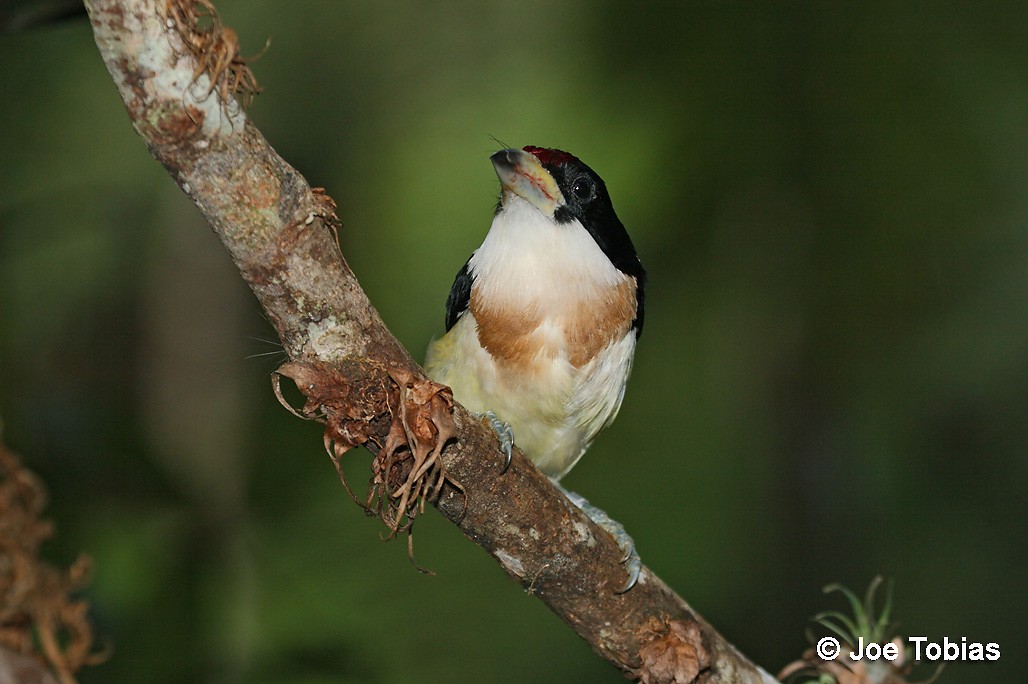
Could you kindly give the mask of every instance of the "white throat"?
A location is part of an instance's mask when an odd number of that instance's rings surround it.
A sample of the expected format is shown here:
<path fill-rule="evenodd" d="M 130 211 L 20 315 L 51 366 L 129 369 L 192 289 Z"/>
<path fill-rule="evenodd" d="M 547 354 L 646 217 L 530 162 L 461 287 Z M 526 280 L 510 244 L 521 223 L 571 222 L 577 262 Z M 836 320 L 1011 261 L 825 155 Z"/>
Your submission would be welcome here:
<path fill-rule="evenodd" d="M 470 263 L 481 296 L 491 302 L 533 301 L 537 302 L 551 300 L 556 296 L 572 301 L 588 299 L 600 287 L 615 285 L 627 276 L 616 269 L 591 236 L 577 220 L 560 225 L 523 199 L 515 195 L 507 198 L 504 208 L 495 216 L 490 229 L 481 246 L 471 258 Z"/>

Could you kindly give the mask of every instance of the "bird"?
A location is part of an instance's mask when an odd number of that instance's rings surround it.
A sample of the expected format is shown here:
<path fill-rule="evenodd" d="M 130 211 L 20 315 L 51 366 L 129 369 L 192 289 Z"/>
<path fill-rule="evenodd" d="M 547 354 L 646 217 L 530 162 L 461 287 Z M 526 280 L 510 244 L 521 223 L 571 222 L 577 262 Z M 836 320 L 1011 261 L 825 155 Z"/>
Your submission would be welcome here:
<path fill-rule="evenodd" d="M 483 241 L 457 273 L 446 301 L 445 334 L 430 343 L 424 368 L 430 378 L 451 388 L 455 399 L 492 425 L 509 460 L 512 441 L 555 485 L 576 465 L 600 431 L 611 424 L 621 407 L 638 340 L 643 328 L 646 272 L 600 176 L 577 157 L 561 149 L 527 146 L 500 150 L 490 158 L 500 183 L 500 195 L 490 227 Z M 641 565 L 632 540 L 620 525 L 582 497 L 561 487 L 572 501 L 612 534 L 624 550 L 630 579 L 620 591 L 627 591 L 637 581 Z"/>

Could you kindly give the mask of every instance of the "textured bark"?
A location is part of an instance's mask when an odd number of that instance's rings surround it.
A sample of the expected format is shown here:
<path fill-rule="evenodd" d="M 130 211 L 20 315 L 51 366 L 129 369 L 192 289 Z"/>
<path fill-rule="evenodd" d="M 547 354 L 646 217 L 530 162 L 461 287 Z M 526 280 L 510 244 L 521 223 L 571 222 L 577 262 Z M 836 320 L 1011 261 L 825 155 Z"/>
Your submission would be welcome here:
<path fill-rule="evenodd" d="M 365 441 L 380 448 L 390 436 L 390 416 L 397 415 L 397 377 L 410 378 L 416 387 L 425 374 L 392 336 L 361 289 L 340 252 L 334 234 L 339 227 L 330 197 L 310 188 L 302 176 L 275 153 L 227 92 L 224 56 L 232 44 L 214 42 L 203 47 L 215 56 L 207 57 L 181 28 L 182 11 L 194 8 L 191 0 L 86 0 L 99 50 L 124 100 L 131 122 L 155 157 L 197 205 L 224 244 L 278 332 L 295 369 L 315 369 L 325 377 L 344 378 L 331 387 L 340 393 L 330 405 L 346 414 L 331 438 L 345 447 Z M 596 652 L 629 675 L 649 682 L 770 682 L 776 680 L 744 658 L 656 576 L 644 568 L 637 586 L 624 594 L 615 594 L 626 580 L 617 544 L 578 510 L 518 452 L 504 475 L 494 434 L 457 405 L 453 417 L 457 436 L 441 454 L 447 478 L 435 503 L 444 516 L 497 559 L 506 573 L 540 599 L 591 645 Z M 300 388 L 311 398 L 326 390 L 312 382 Z"/>

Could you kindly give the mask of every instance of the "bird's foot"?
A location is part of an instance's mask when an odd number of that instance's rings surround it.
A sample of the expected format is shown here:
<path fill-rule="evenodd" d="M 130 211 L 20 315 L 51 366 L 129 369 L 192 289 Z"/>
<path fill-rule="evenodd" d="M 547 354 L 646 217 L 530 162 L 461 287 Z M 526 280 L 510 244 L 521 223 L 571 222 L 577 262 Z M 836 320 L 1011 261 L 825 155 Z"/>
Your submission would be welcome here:
<path fill-rule="evenodd" d="M 621 524 L 613 519 L 603 510 L 593 505 L 581 495 L 558 486 L 572 502 L 595 523 L 611 535 L 623 552 L 621 563 L 625 566 L 628 576 L 625 584 L 615 593 L 622 594 L 630 590 L 638 581 L 642 567 L 641 558 L 636 550 L 634 541 Z"/>
<path fill-rule="evenodd" d="M 494 432 L 499 440 L 501 450 L 505 457 L 504 465 L 500 474 L 506 473 L 511 463 L 514 443 L 514 437 L 513 432 L 509 424 L 501 420 L 491 411 L 485 411 L 485 412 L 473 414 L 478 418 L 483 419 Z"/>

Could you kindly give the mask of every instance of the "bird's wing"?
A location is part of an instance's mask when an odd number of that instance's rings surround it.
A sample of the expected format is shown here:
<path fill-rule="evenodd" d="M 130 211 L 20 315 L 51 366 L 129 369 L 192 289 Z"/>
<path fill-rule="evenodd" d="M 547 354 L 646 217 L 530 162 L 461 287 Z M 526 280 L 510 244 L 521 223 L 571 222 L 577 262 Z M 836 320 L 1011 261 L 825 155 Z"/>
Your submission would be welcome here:
<path fill-rule="evenodd" d="M 468 309 L 474 277 L 469 269 L 470 257 L 460 270 L 456 276 L 447 299 L 445 325 L 447 333 L 451 329 L 464 312 Z"/>

